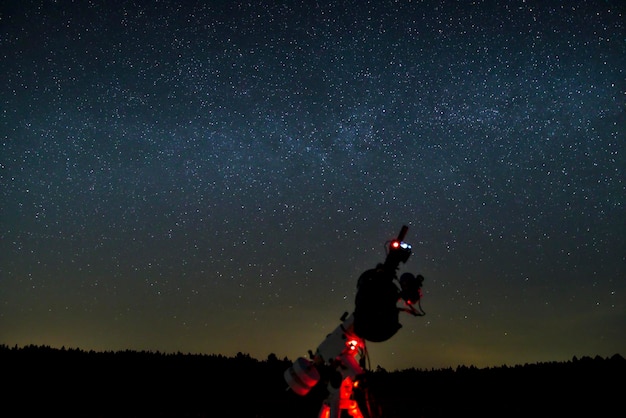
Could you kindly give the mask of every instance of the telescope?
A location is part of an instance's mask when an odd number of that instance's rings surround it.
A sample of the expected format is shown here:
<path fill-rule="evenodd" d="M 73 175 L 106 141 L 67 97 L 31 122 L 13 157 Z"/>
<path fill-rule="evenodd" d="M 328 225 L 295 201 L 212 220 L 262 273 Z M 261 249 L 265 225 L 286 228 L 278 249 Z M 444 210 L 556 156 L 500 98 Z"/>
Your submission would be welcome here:
<path fill-rule="evenodd" d="M 369 394 L 366 379 L 367 342 L 383 342 L 394 336 L 402 326 L 399 321 L 400 311 L 415 316 L 422 316 L 426 314 L 421 307 L 423 276 L 405 272 L 398 279 L 397 272 L 401 263 L 406 263 L 412 252 L 412 246 L 404 240 L 409 227 L 403 225 L 397 237 L 385 243 L 386 253 L 385 261 L 363 272 L 358 279 L 354 311 L 350 314 L 346 311 L 340 318 L 341 322 L 322 342 L 314 352 L 309 351 L 309 358 L 299 357 L 284 373 L 284 378 L 288 385 L 288 389 L 301 396 L 307 395 L 311 389 L 322 381 L 327 383 L 328 397 L 324 400 L 317 418 L 340 418 L 343 410 L 354 418 L 376 418 L 380 416 Z"/>

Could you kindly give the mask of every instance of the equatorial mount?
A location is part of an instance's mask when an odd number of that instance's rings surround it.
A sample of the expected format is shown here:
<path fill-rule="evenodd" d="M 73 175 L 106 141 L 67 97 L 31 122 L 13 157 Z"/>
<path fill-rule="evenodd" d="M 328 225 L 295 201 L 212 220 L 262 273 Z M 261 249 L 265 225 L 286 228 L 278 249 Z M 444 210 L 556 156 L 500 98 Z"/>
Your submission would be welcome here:
<path fill-rule="evenodd" d="M 318 418 L 341 418 L 341 411 L 345 411 L 354 418 L 377 418 L 377 413 L 368 402 L 368 396 L 356 396 L 354 391 L 363 391 L 368 389 L 364 383 L 367 354 L 366 341 L 379 342 L 389 340 L 401 327 L 399 320 L 399 312 L 406 312 L 415 316 L 422 316 L 426 314 L 421 308 L 423 276 L 404 272 L 398 280 L 397 273 L 400 263 L 406 263 L 412 252 L 412 246 L 404 241 L 408 228 L 405 224 L 396 238 L 386 242 L 387 253 L 385 260 L 374 268 L 363 272 L 358 279 L 354 313 L 350 314 L 346 312 L 341 318 L 341 324 L 335 328 L 317 348 L 315 353 L 309 352 L 310 358 L 299 357 L 284 373 L 284 377 L 291 390 L 299 395 L 304 396 L 325 377 L 329 394 L 319 411 Z M 404 307 L 397 306 L 399 301 L 403 301 Z"/>

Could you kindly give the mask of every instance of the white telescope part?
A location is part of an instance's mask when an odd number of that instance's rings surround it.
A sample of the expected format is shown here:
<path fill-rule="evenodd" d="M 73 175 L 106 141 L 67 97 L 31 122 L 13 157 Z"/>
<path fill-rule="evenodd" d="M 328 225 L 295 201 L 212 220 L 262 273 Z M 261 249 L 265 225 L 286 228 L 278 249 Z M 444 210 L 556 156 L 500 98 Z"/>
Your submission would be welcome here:
<path fill-rule="evenodd" d="M 303 396 L 307 394 L 317 383 L 320 379 L 319 373 L 315 367 L 313 367 L 312 362 L 300 356 L 292 365 L 292 366 L 285 371 L 284 377 L 290 388 L 297 394 Z"/>
<path fill-rule="evenodd" d="M 359 364 L 354 356 L 348 353 L 345 353 L 340 356 L 342 366 L 343 364 L 344 366 L 341 371 L 343 378 L 350 377 L 353 379 L 365 372 Z"/>
<path fill-rule="evenodd" d="M 344 321 L 343 323 L 336 327 L 334 331 L 328 335 L 324 341 L 320 344 L 316 351 L 316 355 L 322 358 L 325 363 L 331 362 L 341 355 L 346 349 L 346 344 L 348 337 L 352 330 L 354 319 L 353 314 L 350 314 Z"/>

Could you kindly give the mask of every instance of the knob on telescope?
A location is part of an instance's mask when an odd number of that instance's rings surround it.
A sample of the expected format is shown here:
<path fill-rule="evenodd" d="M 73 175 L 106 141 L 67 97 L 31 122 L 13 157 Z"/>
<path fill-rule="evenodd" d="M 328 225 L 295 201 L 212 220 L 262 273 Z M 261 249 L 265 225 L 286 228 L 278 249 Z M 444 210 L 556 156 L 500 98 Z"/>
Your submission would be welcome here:
<path fill-rule="evenodd" d="M 401 288 L 400 297 L 409 305 L 414 305 L 420 301 L 422 295 L 421 290 L 422 285 L 425 278 L 421 275 L 414 276 L 412 273 L 407 272 L 400 275 L 399 281 Z"/>

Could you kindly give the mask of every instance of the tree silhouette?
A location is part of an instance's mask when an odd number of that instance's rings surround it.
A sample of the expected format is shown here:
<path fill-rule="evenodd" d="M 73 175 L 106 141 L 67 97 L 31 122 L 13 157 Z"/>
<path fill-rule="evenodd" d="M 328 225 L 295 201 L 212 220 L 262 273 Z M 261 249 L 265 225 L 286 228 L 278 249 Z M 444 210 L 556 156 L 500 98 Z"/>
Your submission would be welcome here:
<path fill-rule="evenodd" d="M 198 418 L 215 416 L 219 410 L 230 409 L 230 416 L 246 418 L 315 418 L 327 393 L 324 385 L 317 385 L 307 396 L 301 397 L 288 390 L 283 373 L 293 363 L 288 359 L 280 359 L 271 352 L 263 362 L 241 352 L 233 356 L 133 351 L 104 352 L 86 351 L 74 348 L 27 345 L 23 347 L 0 345 L 0 363 L 5 383 L 2 393 L 5 410 L 11 410 L 22 416 L 52 416 L 92 418 L 141 418 L 146 417 L 175 418 Z M 369 372 L 367 382 L 386 418 L 409 417 L 433 418 L 466 415 L 521 417 L 541 415 L 572 415 L 609 416 L 621 406 L 621 388 L 619 384 L 626 371 L 626 361 L 619 353 L 608 358 L 585 356 L 564 362 L 550 362 L 479 369 L 473 365 L 435 370 L 408 369 L 390 372 L 381 367 Z"/>

